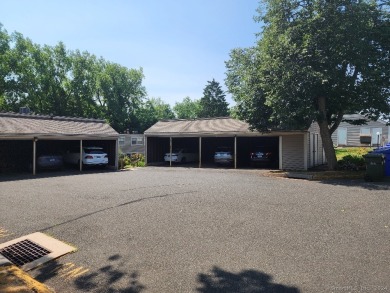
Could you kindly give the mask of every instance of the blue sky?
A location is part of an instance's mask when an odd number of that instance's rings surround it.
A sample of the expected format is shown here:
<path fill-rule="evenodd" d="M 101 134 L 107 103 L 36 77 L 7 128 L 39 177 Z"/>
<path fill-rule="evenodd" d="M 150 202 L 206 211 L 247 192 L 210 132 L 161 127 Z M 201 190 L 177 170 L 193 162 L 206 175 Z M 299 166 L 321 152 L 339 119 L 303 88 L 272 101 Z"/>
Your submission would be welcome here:
<path fill-rule="evenodd" d="M 255 34 L 260 31 L 260 25 L 253 20 L 259 1 L 251 0 L 118 0 L 103 1 L 93 0 L 0 0 L 0 22 L 9 33 L 17 31 L 39 44 L 55 45 L 62 40 L 68 49 L 86 51 L 109 61 L 118 63 L 129 68 L 143 68 L 145 78 L 143 82 L 149 97 L 159 97 L 164 101 L 172 105 L 187 96 L 193 99 L 202 97 L 203 90 L 209 80 L 215 79 L 226 89 L 224 82 L 226 72 L 224 61 L 229 60 L 229 52 L 234 48 L 252 46 L 256 40 Z M 234 104 L 228 93 L 227 102 Z"/>

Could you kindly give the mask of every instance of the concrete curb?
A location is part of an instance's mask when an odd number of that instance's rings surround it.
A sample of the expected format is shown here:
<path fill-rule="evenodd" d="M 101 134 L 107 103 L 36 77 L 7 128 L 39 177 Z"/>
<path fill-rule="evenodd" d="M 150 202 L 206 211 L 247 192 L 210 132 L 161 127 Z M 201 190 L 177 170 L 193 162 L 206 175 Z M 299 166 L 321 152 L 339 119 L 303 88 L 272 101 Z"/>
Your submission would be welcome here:
<path fill-rule="evenodd" d="M 0 265 L 0 292 L 5 293 L 54 293 L 55 291 L 51 290 L 45 285 L 37 281 L 30 276 L 25 272 L 13 265 L 7 260 L 6 261 L 2 260 L 2 265 Z"/>
<path fill-rule="evenodd" d="M 315 177 L 311 174 L 298 173 L 292 172 L 287 172 L 286 174 L 287 178 L 302 179 L 311 180 Z"/>

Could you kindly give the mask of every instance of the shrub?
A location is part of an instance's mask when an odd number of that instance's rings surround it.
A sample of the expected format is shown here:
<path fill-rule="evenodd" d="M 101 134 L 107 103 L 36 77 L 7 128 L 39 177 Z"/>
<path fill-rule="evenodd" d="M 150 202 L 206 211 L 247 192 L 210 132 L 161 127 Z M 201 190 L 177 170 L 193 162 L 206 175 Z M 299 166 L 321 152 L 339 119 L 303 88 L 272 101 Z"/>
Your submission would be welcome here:
<path fill-rule="evenodd" d="M 354 155 L 347 155 L 342 158 L 342 159 L 338 161 L 338 169 L 343 170 L 361 170 L 365 169 L 365 161 L 363 157 L 362 156 Z"/>

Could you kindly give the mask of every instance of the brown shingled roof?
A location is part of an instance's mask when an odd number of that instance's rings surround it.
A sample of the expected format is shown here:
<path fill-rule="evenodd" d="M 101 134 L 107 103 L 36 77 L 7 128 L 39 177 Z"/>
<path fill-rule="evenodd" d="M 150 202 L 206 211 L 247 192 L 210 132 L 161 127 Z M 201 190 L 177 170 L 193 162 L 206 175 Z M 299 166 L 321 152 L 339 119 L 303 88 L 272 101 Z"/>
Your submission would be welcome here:
<path fill-rule="evenodd" d="M 78 118 L 51 116 L 45 116 L 25 114 L 7 113 L 0 113 L 0 137 L 5 136 L 23 136 L 38 135 L 61 136 L 85 136 L 104 137 L 111 136 L 115 137 L 119 134 L 103 120 Z"/>
<path fill-rule="evenodd" d="M 161 134 L 194 134 L 231 133 L 241 133 L 246 132 L 250 133 L 249 126 L 250 125 L 245 122 L 231 118 L 203 118 L 205 119 L 185 120 L 162 120 L 158 122 L 147 130 L 145 132 L 146 135 Z"/>

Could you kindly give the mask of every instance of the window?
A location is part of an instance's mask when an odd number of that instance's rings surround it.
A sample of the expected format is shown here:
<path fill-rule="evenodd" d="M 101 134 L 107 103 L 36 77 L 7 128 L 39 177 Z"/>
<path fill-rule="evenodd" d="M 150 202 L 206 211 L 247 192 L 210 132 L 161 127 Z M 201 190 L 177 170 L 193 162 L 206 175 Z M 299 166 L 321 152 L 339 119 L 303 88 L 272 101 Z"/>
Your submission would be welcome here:
<path fill-rule="evenodd" d="M 364 127 L 360 128 L 360 135 L 367 136 L 371 136 L 371 132 L 370 128 L 365 128 L 367 127 L 363 128 Z"/>
<path fill-rule="evenodd" d="M 131 140 L 131 145 L 143 145 L 143 138 L 141 137 L 132 137 Z"/>
<path fill-rule="evenodd" d="M 125 143 L 125 137 L 124 136 L 120 136 L 118 142 L 119 140 L 119 145 L 123 146 Z"/>

